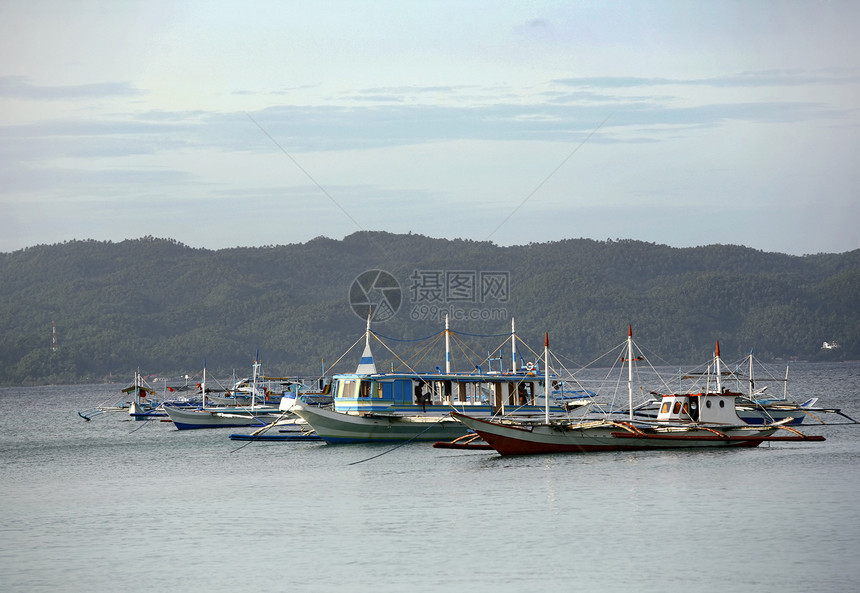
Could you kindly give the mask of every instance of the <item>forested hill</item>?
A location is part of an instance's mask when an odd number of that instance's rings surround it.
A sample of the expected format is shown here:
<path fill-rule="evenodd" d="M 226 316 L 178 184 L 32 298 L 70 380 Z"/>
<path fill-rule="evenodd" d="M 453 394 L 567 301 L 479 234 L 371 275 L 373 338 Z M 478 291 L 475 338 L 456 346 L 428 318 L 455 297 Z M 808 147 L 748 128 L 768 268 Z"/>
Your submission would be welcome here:
<path fill-rule="evenodd" d="M 219 250 L 193 249 L 173 240 L 145 238 L 120 242 L 75 241 L 0 254 L 0 384 L 117 380 L 126 382 L 136 368 L 145 373 L 199 373 L 205 360 L 212 373 L 248 372 L 258 350 L 267 374 L 317 373 L 322 359 L 333 362 L 362 335 L 366 322 L 358 316 L 365 296 L 373 304 L 375 333 L 404 339 L 428 336 L 443 329 L 442 312 L 449 312 L 452 330 L 474 334 L 509 333 L 511 316 L 516 319 L 517 334 L 530 344 L 541 346 L 545 330 L 551 335 L 553 351 L 575 360 L 588 362 L 625 338 L 628 324 L 633 324 L 636 340 L 675 365 L 706 361 L 719 339 L 724 359 L 738 359 L 753 348 L 760 359 L 860 359 L 860 251 L 795 257 L 724 244 L 682 249 L 634 241 L 597 241 L 580 239 L 505 248 L 490 243 L 360 231 L 340 241 L 320 237 L 304 244 Z M 57 325 L 58 348 L 52 349 L 52 321 Z M 369 270 L 382 270 L 385 274 L 362 274 Z M 839 347 L 822 349 L 824 341 Z"/>

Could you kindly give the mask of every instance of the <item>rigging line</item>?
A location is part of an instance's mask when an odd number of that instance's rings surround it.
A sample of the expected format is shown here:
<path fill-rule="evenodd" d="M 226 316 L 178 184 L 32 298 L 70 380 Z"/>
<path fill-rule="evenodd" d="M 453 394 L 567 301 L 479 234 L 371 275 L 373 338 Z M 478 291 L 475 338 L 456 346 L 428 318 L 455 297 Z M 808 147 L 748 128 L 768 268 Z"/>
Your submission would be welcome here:
<path fill-rule="evenodd" d="M 249 440 L 242 445 L 230 451 L 230 453 L 234 453 L 244 448 L 254 442 L 260 441 L 260 437 L 271 428 L 273 427 L 280 421 L 289 415 L 289 411 L 284 411 L 275 421 L 260 428 L 255 430 L 251 434 L 254 438 L 253 440 Z"/>
<path fill-rule="evenodd" d="M 526 202 L 534 196 L 550 178 L 554 176 L 579 149 L 606 123 L 612 114 L 610 114 L 593 130 L 589 133 L 587 137 L 566 156 L 558 166 L 549 173 L 522 201 L 517 207 L 513 209 L 503 221 L 487 236 L 486 240 L 488 240 L 505 224 L 513 217 L 516 212 L 524 206 Z"/>
<path fill-rule="evenodd" d="M 136 432 L 151 422 L 151 419 L 147 418 L 144 421 L 143 425 L 140 426 L 131 431 L 129 434 L 132 434 Z"/>
<path fill-rule="evenodd" d="M 409 439 L 399 444 L 394 447 L 379 454 L 359 461 L 349 463 L 348 465 L 354 465 L 375 459 L 393 451 L 413 441 L 434 427 L 448 416 L 441 416 L 438 420 L 430 425 L 422 431 Z"/>
<path fill-rule="evenodd" d="M 402 364 L 414 374 L 419 374 L 410 363 L 404 360 L 396 353 L 383 341 L 374 332 L 370 332 L 371 337 L 372 336 Z M 424 354 L 418 361 L 414 363 L 417 366 L 427 355 L 432 347 L 440 341 L 442 335 L 440 331 L 433 343 L 429 344 L 424 350 Z M 413 358 L 422 352 L 417 352 L 412 358 Z"/>
<path fill-rule="evenodd" d="M 367 232 L 349 212 L 336 200 L 329 193 L 273 136 L 258 122 L 252 117 L 250 113 L 245 112 L 247 116 L 280 151 L 293 162 L 293 163 L 322 193 L 361 231 Z M 368 234 L 369 241 L 384 255 L 389 253 Z"/>
<path fill-rule="evenodd" d="M 349 213 L 342 205 L 335 200 L 297 160 L 264 128 L 248 113 L 246 112 L 247 117 L 257 126 L 282 153 L 290 159 L 293 163 L 320 191 L 339 209 L 352 221 L 359 230 L 365 230 Z"/>
<path fill-rule="evenodd" d="M 441 330 L 426 337 L 414 339 L 396 338 L 386 336 L 377 332 L 373 332 L 374 336 L 387 340 L 391 341 L 402 342 L 418 342 L 435 338 L 445 330 Z"/>
<path fill-rule="evenodd" d="M 490 337 L 503 337 L 501 336 L 510 337 L 512 332 L 493 334 L 474 334 L 460 331 L 456 330 L 450 330 L 449 329 L 450 333 L 464 336 L 473 337 L 489 338 Z"/>

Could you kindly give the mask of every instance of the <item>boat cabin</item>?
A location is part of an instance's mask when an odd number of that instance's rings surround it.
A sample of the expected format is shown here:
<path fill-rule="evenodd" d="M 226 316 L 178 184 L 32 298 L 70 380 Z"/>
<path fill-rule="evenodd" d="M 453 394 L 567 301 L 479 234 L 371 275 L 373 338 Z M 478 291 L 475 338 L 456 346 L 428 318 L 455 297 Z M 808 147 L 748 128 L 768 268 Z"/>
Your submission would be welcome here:
<path fill-rule="evenodd" d="M 694 422 L 702 422 L 738 425 L 746 423 L 737 415 L 735 407 L 735 399 L 742 394 L 726 391 L 719 393 L 706 392 L 689 394 L 665 394 L 662 398 L 660 410 L 657 417 L 657 421 Z"/>
<path fill-rule="evenodd" d="M 447 413 L 454 407 L 467 407 L 471 409 L 482 406 L 494 412 L 513 409 L 522 406 L 530 407 L 543 406 L 543 381 L 533 375 L 519 374 L 426 374 L 391 374 L 361 375 L 335 375 L 332 388 L 335 411 L 383 413 L 387 412 L 432 411 Z"/>

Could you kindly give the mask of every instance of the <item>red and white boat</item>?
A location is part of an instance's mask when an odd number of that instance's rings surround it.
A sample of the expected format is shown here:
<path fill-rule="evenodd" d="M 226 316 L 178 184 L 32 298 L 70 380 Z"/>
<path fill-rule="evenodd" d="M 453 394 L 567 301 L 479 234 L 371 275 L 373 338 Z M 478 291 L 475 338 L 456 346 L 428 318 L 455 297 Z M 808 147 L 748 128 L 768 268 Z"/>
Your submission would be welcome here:
<path fill-rule="evenodd" d="M 620 451 L 656 449 L 754 447 L 766 441 L 824 441 L 824 436 L 808 436 L 789 426 L 791 418 L 767 424 L 749 425 L 738 416 L 735 403 L 740 394 L 717 387 L 715 391 L 662 395 L 660 407 L 656 420 L 651 421 L 636 419 L 632 412 L 632 364 L 633 360 L 632 328 L 628 330 L 627 355 L 630 417 L 625 421 L 614 420 L 609 417 L 590 420 L 550 418 L 548 414 L 541 420 L 488 419 L 471 416 L 461 412 L 450 412 L 452 416 L 477 434 L 502 456 L 514 455 L 569 452 Z M 549 372 L 549 349 L 547 336 L 545 346 L 545 369 Z"/>

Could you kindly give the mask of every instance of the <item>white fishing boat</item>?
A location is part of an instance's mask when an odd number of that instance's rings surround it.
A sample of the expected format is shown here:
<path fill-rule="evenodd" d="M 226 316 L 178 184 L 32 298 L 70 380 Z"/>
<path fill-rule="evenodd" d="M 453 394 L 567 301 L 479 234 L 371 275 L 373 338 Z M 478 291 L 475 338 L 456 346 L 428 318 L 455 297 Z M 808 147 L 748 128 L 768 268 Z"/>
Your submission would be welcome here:
<path fill-rule="evenodd" d="M 453 409 L 474 416 L 539 416 L 549 409 L 551 414 L 565 414 L 569 403 L 574 399 L 573 391 L 565 388 L 557 376 L 547 379 L 539 373 L 539 366 L 532 362 L 521 364 L 517 354 L 517 341 L 513 321 L 511 330 L 512 362 L 508 370 L 486 371 L 478 364 L 474 371 L 456 372 L 452 369 L 450 341 L 452 333 L 445 319 L 445 369 L 437 367 L 435 372 L 418 372 L 412 369 L 402 372 L 378 372 L 371 349 L 370 338 L 376 338 L 367 322 L 364 351 L 356 371 L 350 374 L 334 374 L 332 385 L 333 407 L 329 409 L 311 405 L 300 398 L 290 411 L 307 422 L 328 443 L 433 441 L 456 438 L 466 433 L 467 429 L 448 415 Z M 585 390 L 577 390 L 576 399 L 590 399 Z M 550 395 L 546 397 L 545 385 L 550 385 Z M 553 380 L 559 389 L 553 390 Z"/>
<path fill-rule="evenodd" d="M 294 399 L 297 393 L 317 391 L 317 387 L 301 377 L 274 377 L 260 374 L 257 378 L 249 377 L 234 380 L 230 388 L 213 389 L 207 386 L 206 397 L 210 405 L 229 406 L 249 406 L 253 398 L 258 405 L 279 406 L 283 397 Z"/>
<path fill-rule="evenodd" d="M 277 420 L 284 415 L 277 405 L 258 405 L 255 396 L 258 392 L 256 385 L 260 364 L 256 356 L 253 367 L 251 399 L 249 405 L 221 406 L 207 405 L 206 370 L 204 365 L 203 380 L 201 386 L 202 402 L 199 407 L 194 408 L 165 405 L 163 409 L 178 430 L 257 426 L 264 426 Z"/>
<path fill-rule="evenodd" d="M 173 397 L 173 393 L 178 393 L 189 388 L 186 376 L 184 385 L 176 384 L 167 388 L 167 380 L 165 380 L 165 393 L 159 396 L 157 392 L 145 382 L 139 371 L 135 371 L 132 385 L 122 389 L 120 399 L 114 403 L 104 403 L 90 409 L 78 411 L 80 417 L 88 421 L 103 414 L 119 412 L 127 414 L 131 420 L 146 420 L 165 416 L 162 407 L 166 401 L 173 405 L 180 406 L 188 404 L 189 400 L 182 396 Z M 169 388 L 171 396 L 166 393 Z"/>
<path fill-rule="evenodd" d="M 687 386 L 686 390 L 710 391 L 727 384 L 731 385 L 737 395 L 735 407 L 738 416 L 747 424 L 766 424 L 784 421 L 794 426 L 801 425 L 808 417 L 820 422 L 819 414 L 841 414 L 841 410 L 817 406 L 818 397 L 812 397 L 800 402 L 791 401 L 788 396 L 789 369 L 786 365 L 784 376 L 776 376 L 763 363 L 755 360 L 752 352 L 741 362 L 729 365 L 723 364 L 720 358 L 719 343 L 713 360 L 709 362 L 704 370 L 682 373 L 678 379 Z M 636 411 L 637 418 L 656 418 L 661 402 L 658 398 L 642 404 Z M 782 393 L 766 398 L 766 393 L 773 384 L 782 384 Z M 719 366 L 719 375 L 715 370 Z"/>
<path fill-rule="evenodd" d="M 255 426 L 262 427 L 276 420 L 281 414 L 277 408 L 270 407 L 240 406 L 204 408 L 189 408 L 165 406 L 164 410 L 176 428 L 180 430 L 211 428 L 229 428 Z"/>
<path fill-rule="evenodd" d="M 824 441 L 824 436 L 808 436 L 788 426 L 789 419 L 771 423 L 752 425 L 745 422 L 738 416 L 735 403 L 741 394 L 722 389 L 719 383 L 714 391 L 662 395 L 657 420 L 649 421 L 636 418 L 634 414 L 632 376 L 633 362 L 641 358 L 633 353 L 632 327 L 628 329 L 626 360 L 628 372 L 628 420 L 614 420 L 608 414 L 605 418 L 587 420 L 553 419 L 547 412 L 542 420 L 505 419 L 501 420 L 476 417 L 460 411 L 451 412 L 452 417 L 477 434 L 502 456 L 545 453 L 646 450 L 653 449 L 754 447 L 766 441 Z M 545 370 L 549 373 L 549 345 L 547 336 L 545 347 Z M 716 356 L 717 377 L 721 376 L 720 361 Z"/>

